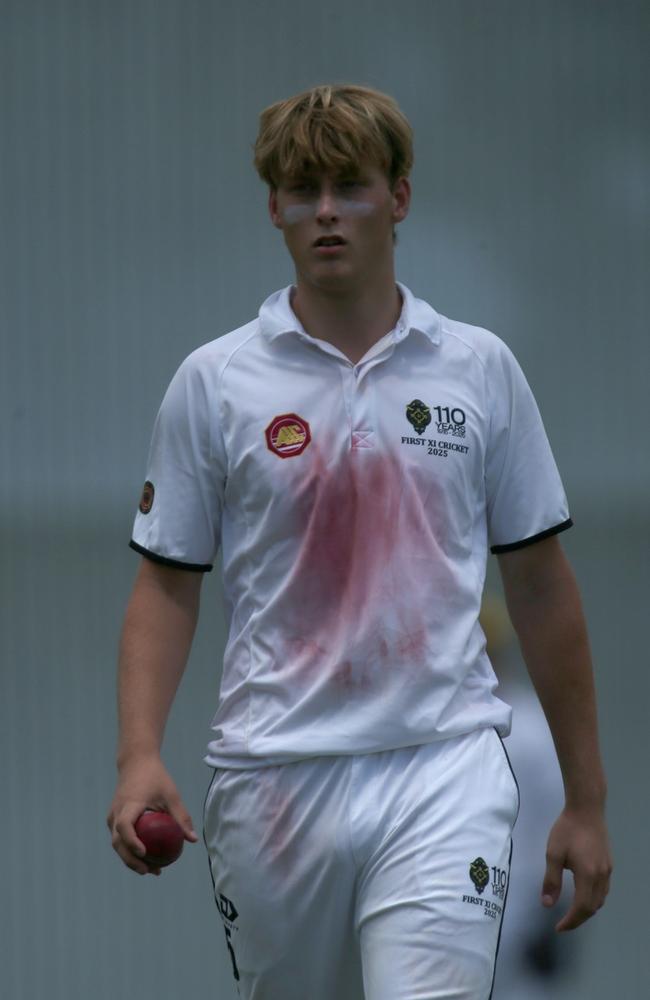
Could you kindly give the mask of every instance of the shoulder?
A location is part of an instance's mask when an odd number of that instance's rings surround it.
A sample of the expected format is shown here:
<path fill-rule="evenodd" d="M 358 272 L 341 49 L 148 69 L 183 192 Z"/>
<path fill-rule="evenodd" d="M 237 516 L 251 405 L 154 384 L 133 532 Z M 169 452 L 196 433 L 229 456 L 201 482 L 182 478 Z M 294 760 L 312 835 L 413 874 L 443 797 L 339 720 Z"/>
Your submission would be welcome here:
<path fill-rule="evenodd" d="M 441 316 L 441 337 L 442 343 L 462 353 L 473 356 L 484 368 L 488 370 L 496 366 L 515 362 L 514 356 L 510 348 L 501 338 L 491 331 L 485 328 Z"/>
<path fill-rule="evenodd" d="M 178 366 L 167 388 L 162 405 L 164 410 L 169 413 L 207 413 L 212 407 L 211 400 L 219 396 L 224 374 L 231 359 L 259 337 L 259 324 L 255 320 L 195 348 Z"/>
<path fill-rule="evenodd" d="M 187 377 L 196 378 L 218 379 L 238 352 L 254 346 L 256 342 L 260 337 L 259 321 L 256 319 L 250 322 L 200 346 L 190 353 L 181 364 L 178 371 Z"/>

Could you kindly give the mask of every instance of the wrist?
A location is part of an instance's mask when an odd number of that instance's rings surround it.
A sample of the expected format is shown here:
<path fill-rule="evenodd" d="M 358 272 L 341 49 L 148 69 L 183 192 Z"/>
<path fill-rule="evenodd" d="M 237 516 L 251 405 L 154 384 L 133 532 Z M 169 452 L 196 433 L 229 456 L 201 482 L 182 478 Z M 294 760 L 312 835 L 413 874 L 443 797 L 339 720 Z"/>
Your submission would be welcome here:
<path fill-rule="evenodd" d="M 565 790 L 565 801 L 566 809 L 570 811 L 594 811 L 603 812 L 605 808 L 607 793 L 606 782 L 604 780 L 588 787 L 573 788 L 567 787 Z"/>
<path fill-rule="evenodd" d="M 119 773 L 129 769 L 135 765 L 140 765 L 147 762 L 159 762 L 161 758 L 158 745 L 140 745 L 138 746 L 121 747 L 118 751 L 116 759 L 116 766 Z"/>

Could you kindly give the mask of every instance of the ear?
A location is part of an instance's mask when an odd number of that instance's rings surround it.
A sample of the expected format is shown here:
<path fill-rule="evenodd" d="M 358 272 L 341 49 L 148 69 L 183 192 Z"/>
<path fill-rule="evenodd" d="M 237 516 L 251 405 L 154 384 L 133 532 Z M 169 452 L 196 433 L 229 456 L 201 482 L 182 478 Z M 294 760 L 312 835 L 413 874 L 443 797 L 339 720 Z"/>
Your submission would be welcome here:
<path fill-rule="evenodd" d="M 401 222 L 408 214 L 410 206 L 411 194 L 411 186 L 409 180 L 405 177 L 401 177 L 395 184 L 392 192 L 393 202 L 393 222 Z"/>
<path fill-rule="evenodd" d="M 269 188 L 268 207 L 270 217 L 273 224 L 277 229 L 282 229 L 282 223 L 278 208 L 277 189 L 273 188 Z"/>

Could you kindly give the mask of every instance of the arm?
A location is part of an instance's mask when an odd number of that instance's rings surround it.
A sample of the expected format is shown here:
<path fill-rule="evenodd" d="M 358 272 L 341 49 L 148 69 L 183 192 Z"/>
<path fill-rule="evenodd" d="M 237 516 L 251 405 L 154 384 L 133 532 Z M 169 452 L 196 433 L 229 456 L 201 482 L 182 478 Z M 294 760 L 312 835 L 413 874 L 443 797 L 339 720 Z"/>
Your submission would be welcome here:
<path fill-rule="evenodd" d="M 163 765 L 160 752 L 166 721 L 187 661 L 198 617 L 202 573 L 172 568 L 155 563 L 145 558 L 142 562 L 126 611 L 120 645 L 118 673 L 118 702 L 119 734 L 117 760 L 118 783 L 107 821 L 112 834 L 113 846 L 127 866 L 142 875 L 152 870 L 141 859 L 145 849 L 134 831 L 134 823 L 146 808 L 164 809 L 172 814 L 183 828 L 188 841 L 197 841 L 191 820 L 172 780 Z"/>
<path fill-rule="evenodd" d="M 547 907 L 556 903 L 561 891 L 563 870 L 568 867 L 574 874 L 575 892 L 572 906 L 555 928 L 559 931 L 570 930 L 582 924 L 603 905 L 608 889 L 611 866 L 604 812 L 606 785 L 599 751 L 594 687 L 588 638 L 576 580 L 557 538 L 553 537 L 498 556 L 509 614 L 518 637 L 528 670 L 546 716 L 556 748 L 565 788 L 565 807 L 550 833 L 547 851 L 547 865 L 541 900 Z"/>

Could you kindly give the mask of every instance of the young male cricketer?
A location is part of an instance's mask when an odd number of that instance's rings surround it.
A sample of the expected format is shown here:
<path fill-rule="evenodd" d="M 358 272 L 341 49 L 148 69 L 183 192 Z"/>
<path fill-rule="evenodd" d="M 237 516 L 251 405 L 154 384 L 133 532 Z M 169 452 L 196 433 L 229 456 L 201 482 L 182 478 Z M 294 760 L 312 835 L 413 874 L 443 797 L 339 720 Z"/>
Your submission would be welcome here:
<path fill-rule="evenodd" d="M 509 611 L 554 738 L 565 784 L 566 805 L 550 833 L 541 903 L 551 907 L 559 897 L 564 867 L 575 875 L 575 899 L 556 929 L 575 929 L 598 910 L 606 896 L 611 868 L 604 816 L 605 781 L 599 755 L 592 669 L 579 592 L 556 535 L 571 525 L 565 495 L 532 393 L 508 347 L 488 331 L 445 318 L 394 278 L 394 228 L 409 212 L 413 133 L 393 98 L 366 87 L 322 85 L 263 111 L 255 151 L 255 167 L 269 187 L 269 212 L 295 263 L 296 283 L 269 296 L 253 321 L 194 351 L 173 377 L 155 424 L 147 477 L 130 545 L 144 556 L 127 609 L 120 648 L 118 782 L 108 821 L 117 854 L 135 873 L 149 872 L 133 823 L 146 808 L 169 810 L 194 842 L 192 821 L 160 756 L 164 726 L 187 659 L 196 623 L 201 583 L 221 544 L 229 630 L 219 702 L 206 760 L 215 770 L 206 801 L 204 833 L 238 995 L 253 1000 L 410 1000 L 415 997 L 476 1000 L 489 997 L 508 881 L 512 830 L 518 807 L 518 791 L 500 738 L 509 732 L 511 709 L 499 699 L 478 616 L 489 547 L 498 555 Z"/>

